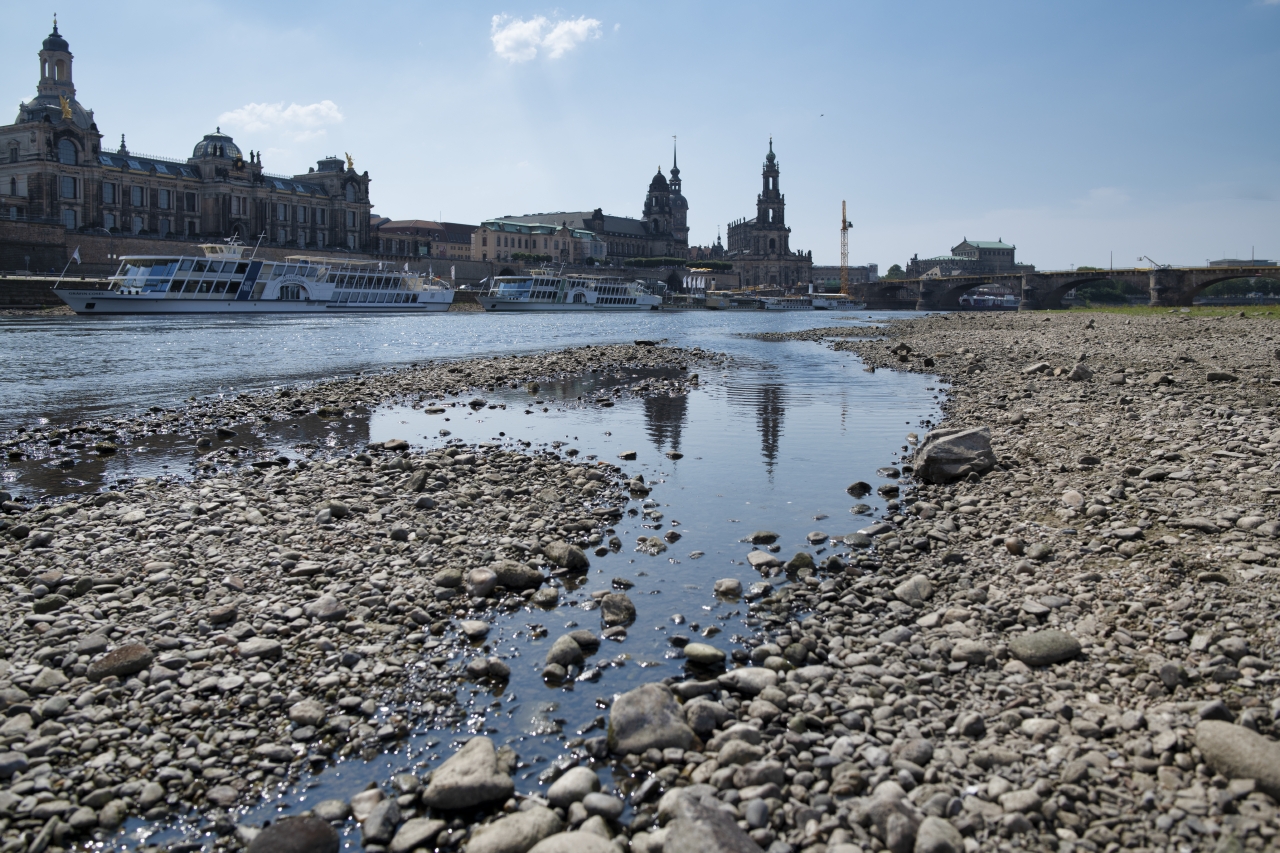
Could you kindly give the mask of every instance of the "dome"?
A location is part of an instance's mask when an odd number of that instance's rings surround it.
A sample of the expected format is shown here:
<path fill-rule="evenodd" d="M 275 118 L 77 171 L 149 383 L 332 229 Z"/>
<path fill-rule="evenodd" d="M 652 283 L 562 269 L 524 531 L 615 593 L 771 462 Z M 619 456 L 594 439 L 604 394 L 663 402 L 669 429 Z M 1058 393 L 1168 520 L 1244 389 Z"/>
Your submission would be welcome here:
<path fill-rule="evenodd" d="M 770 136 L 769 145 L 769 150 L 766 156 L 766 161 L 771 164 L 777 160 L 772 148 L 772 140 Z"/>
<path fill-rule="evenodd" d="M 669 186 L 660 169 L 651 182 L 649 189 L 650 192 L 669 192 Z"/>
<path fill-rule="evenodd" d="M 242 155 L 241 151 L 230 136 L 223 134 L 218 127 L 214 133 L 205 135 L 201 141 L 194 147 L 193 158 L 207 158 L 220 157 L 230 159 L 240 158 Z"/>
<path fill-rule="evenodd" d="M 42 47 L 46 51 L 54 51 L 69 52 L 69 44 L 58 32 L 56 21 L 55 21 L 52 32 L 44 41 Z"/>

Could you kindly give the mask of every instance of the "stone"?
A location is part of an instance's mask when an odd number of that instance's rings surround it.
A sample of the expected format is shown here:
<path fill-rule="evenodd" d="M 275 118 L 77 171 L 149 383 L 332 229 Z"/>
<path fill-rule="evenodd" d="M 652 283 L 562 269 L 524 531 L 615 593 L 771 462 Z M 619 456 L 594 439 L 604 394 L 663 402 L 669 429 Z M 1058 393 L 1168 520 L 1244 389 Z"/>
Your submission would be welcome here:
<path fill-rule="evenodd" d="M 600 790 L 600 782 L 596 773 L 588 767 L 579 766 L 570 769 L 552 784 L 546 794 L 547 800 L 553 808 L 566 808 L 572 803 L 581 801 L 587 794 Z"/>
<path fill-rule="evenodd" d="M 479 640 L 487 636 L 491 628 L 490 623 L 480 620 L 464 620 L 460 623 L 460 627 L 467 638 L 473 641 Z"/>
<path fill-rule="evenodd" d="M 597 792 L 592 792 L 583 797 L 581 802 L 588 815 L 597 815 L 614 822 L 618 821 L 621 817 L 625 808 L 625 804 L 620 798 Z"/>
<path fill-rule="evenodd" d="M 990 429 L 986 427 L 971 428 L 947 428 L 934 430 L 927 434 L 914 454 L 913 461 L 916 476 L 928 483 L 941 484 L 975 473 L 981 475 L 995 466 L 996 460 L 990 441 Z"/>
<path fill-rule="evenodd" d="M 350 810 L 351 814 L 357 822 L 363 822 L 371 815 L 375 807 L 385 799 L 385 795 L 380 788 L 374 786 L 363 790 L 351 797 L 350 804 Z"/>
<path fill-rule="evenodd" d="M 603 624 L 607 627 L 633 624 L 636 618 L 636 608 L 628 596 L 624 593 L 610 593 L 602 597 L 600 604 Z"/>
<path fill-rule="evenodd" d="M 19 752 L 8 751 L 0 754 L 0 779 L 8 779 L 17 774 L 26 772 L 29 766 L 28 756 Z"/>
<path fill-rule="evenodd" d="M 725 687 L 748 696 L 755 696 L 767 688 L 776 686 L 778 678 L 777 673 L 769 669 L 761 667 L 746 667 L 735 669 L 719 676 L 718 682 Z"/>
<path fill-rule="evenodd" d="M 394 835 L 402 817 L 398 803 L 396 799 L 385 799 L 377 804 L 369 815 L 362 823 L 362 839 L 364 844 L 384 844 L 390 841 Z"/>
<path fill-rule="evenodd" d="M 917 574 L 901 584 L 894 589 L 894 596 L 900 601 L 914 607 L 920 607 L 933 596 L 933 590 L 930 581 L 923 575 Z"/>
<path fill-rule="evenodd" d="M 1008 643 L 1009 652 L 1018 660 L 1029 666 L 1045 666 L 1073 658 L 1081 652 L 1081 645 L 1075 638 L 1061 631 L 1049 629 L 1015 636 Z"/>
<path fill-rule="evenodd" d="M 529 849 L 528 853 L 618 853 L 618 849 L 609 841 L 597 835 L 587 832 L 561 832 L 545 838 Z"/>
<path fill-rule="evenodd" d="M 316 699 L 308 698 L 296 703 L 289 708 L 288 715 L 291 721 L 301 726 L 317 726 L 325 719 L 327 712 L 325 705 Z"/>
<path fill-rule="evenodd" d="M 218 785 L 209 789 L 205 794 L 206 799 L 211 803 L 222 808 L 229 808 L 237 801 L 239 794 L 237 789 L 228 785 Z"/>
<path fill-rule="evenodd" d="M 948 821 L 936 816 L 924 817 L 917 831 L 914 853 L 962 853 L 965 849 L 963 837 L 959 831 Z"/>
<path fill-rule="evenodd" d="M 338 853 L 341 841 L 337 832 L 329 823 L 314 816 L 284 817 L 262 830 L 248 846 L 247 853 Z"/>
<path fill-rule="evenodd" d="M 765 551 L 753 550 L 748 553 L 747 558 L 748 564 L 754 569 L 759 570 L 777 567 L 781 565 L 780 561 Z"/>
<path fill-rule="evenodd" d="M 420 848 L 432 849 L 432 842 L 447 825 L 444 820 L 419 817 L 406 820 L 398 829 L 388 845 L 388 853 L 409 853 Z"/>
<path fill-rule="evenodd" d="M 1195 731 L 1195 743 L 1209 766 L 1228 779 L 1254 779 L 1258 788 L 1274 799 L 1280 799 L 1280 743 L 1245 727 L 1218 720 L 1203 720 L 1197 724 Z"/>
<path fill-rule="evenodd" d="M 585 657 L 581 647 L 571 636 L 565 635 L 558 638 L 552 645 L 546 656 L 546 663 L 558 665 L 567 669 L 570 666 L 581 666 L 585 661 Z"/>
<path fill-rule="evenodd" d="M 760 530 L 753 533 L 748 537 L 748 541 L 752 544 L 759 545 L 767 545 L 775 543 L 779 537 L 777 533 L 770 531 Z"/>
<path fill-rule="evenodd" d="M 701 643 L 688 643 L 684 649 L 685 657 L 693 664 L 701 666 L 722 666 L 726 659 L 726 653 L 712 645 Z"/>
<path fill-rule="evenodd" d="M 962 662 L 975 666 L 983 664 L 991 653 L 989 647 L 980 641 L 962 638 L 955 643 L 950 653 L 951 661 Z"/>
<path fill-rule="evenodd" d="M 280 642 L 264 637 L 254 637 L 238 644 L 237 651 L 240 656 L 247 660 L 257 658 L 279 658 L 282 653 L 282 646 Z"/>
<path fill-rule="evenodd" d="M 689 749 L 695 741 L 694 733 L 684 720 L 684 716 L 670 689 L 659 682 L 640 686 L 616 698 L 611 708 L 608 725 L 608 745 L 611 751 L 620 754 L 641 754 L 650 748 L 663 749 L 670 748 Z"/>
<path fill-rule="evenodd" d="M 555 564 L 560 567 L 572 571 L 583 571 L 589 568 L 589 562 L 582 549 L 561 540 L 556 540 L 543 547 L 544 555 Z"/>
<path fill-rule="evenodd" d="M 476 827 L 466 846 L 466 853 L 525 853 L 544 839 L 561 832 L 564 827 L 563 821 L 556 813 L 542 806 L 533 806 L 524 810 L 505 816 L 494 822 Z"/>
<path fill-rule="evenodd" d="M 344 619 L 347 614 L 347 609 L 334 595 L 326 594 L 313 601 L 307 603 L 303 606 L 304 616 L 322 621 L 338 621 Z"/>
<path fill-rule="evenodd" d="M 759 845 L 737 825 L 736 821 L 720 808 L 708 806 L 702 802 L 687 796 L 679 799 L 674 808 L 675 819 L 668 823 L 663 853 L 687 853 L 692 850 L 704 853 L 764 853 Z"/>
<path fill-rule="evenodd" d="M 137 673 L 150 666 L 155 656 L 145 644 L 135 643 L 119 647 L 90 665 L 86 674 L 91 681 L 98 681 L 110 676 L 121 677 Z"/>
<path fill-rule="evenodd" d="M 499 767 L 493 743 L 491 738 L 480 736 L 473 738 L 434 771 L 422 797 L 423 802 L 430 807 L 447 811 L 469 808 L 491 802 L 508 799 L 514 791 L 514 785 L 509 775 Z"/>
<path fill-rule="evenodd" d="M 535 589 L 543 583 L 544 578 L 538 570 L 526 564 L 510 560 L 505 560 L 492 563 L 488 568 L 496 575 L 496 584 L 510 590 L 516 590 Z"/>
<path fill-rule="evenodd" d="M 714 585 L 714 593 L 718 596 L 729 598 L 735 598 L 741 596 L 742 592 L 742 582 L 735 578 L 726 578 L 717 580 Z"/>
<path fill-rule="evenodd" d="M 486 598 L 492 595 L 498 584 L 498 577 L 496 572 L 489 568 L 480 567 L 471 570 L 468 575 L 468 582 L 475 597 Z"/>

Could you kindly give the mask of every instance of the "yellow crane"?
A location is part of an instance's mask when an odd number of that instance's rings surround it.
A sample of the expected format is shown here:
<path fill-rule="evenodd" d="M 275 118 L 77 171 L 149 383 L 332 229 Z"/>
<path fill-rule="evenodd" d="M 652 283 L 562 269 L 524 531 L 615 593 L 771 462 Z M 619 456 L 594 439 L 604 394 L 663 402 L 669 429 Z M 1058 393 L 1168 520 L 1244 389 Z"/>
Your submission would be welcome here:
<path fill-rule="evenodd" d="M 847 297 L 851 296 L 848 275 L 848 239 L 849 223 L 847 219 L 847 202 L 842 200 L 842 219 L 840 241 L 840 272 L 841 294 Z"/>

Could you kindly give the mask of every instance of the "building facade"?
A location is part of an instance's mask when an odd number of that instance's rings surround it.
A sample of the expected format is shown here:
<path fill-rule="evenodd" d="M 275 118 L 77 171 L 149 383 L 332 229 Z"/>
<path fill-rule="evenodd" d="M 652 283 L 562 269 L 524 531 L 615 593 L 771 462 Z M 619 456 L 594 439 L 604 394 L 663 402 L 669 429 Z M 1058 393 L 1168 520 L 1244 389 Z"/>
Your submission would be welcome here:
<path fill-rule="evenodd" d="M 68 230 L 205 240 L 237 236 L 250 243 L 260 239 L 267 245 L 366 252 L 369 247 L 369 175 L 357 173 L 349 156 L 345 163 L 335 156 L 322 159 L 305 174 L 288 176 L 265 173 L 260 156 L 251 151 L 247 158 L 231 137 L 217 130 L 197 142 L 190 158 L 175 159 L 130 153 L 123 137 L 117 150 L 105 151 L 93 113 L 78 104 L 72 69 L 73 57 L 55 22 L 53 31 L 44 41 L 38 54 L 40 73 L 36 98 L 21 104 L 14 124 L 0 127 L 0 217 L 59 223 Z"/>
<path fill-rule="evenodd" d="M 471 236 L 471 259 L 479 261 L 521 259 L 516 257 L 531 255 L 550 258 L 552 262 L 574 264 L 603 262 L 607 256 L 606 242 L 593 231 L 564 225 L 532 223 L 519 220 L 494 219 L 483 222 Z"/>
<path fill-rule="evenodd" d="M 790 232 L 785 219 L 785 196 L 780 192 L 779 181 L 780 169 L 770 140 L 762 172 L 763 188 L 757 199 L 757 212 L 754 218 L 737 220 L 729 224 L 724 260 L 731 262 L 735 270 L 741 274 L 744 286 L 791 288 L 811 282 L 812 252 L 794 252 L 789 244 Z"/>
<path fill-rule="evenodd" d="M 456 223 L 419 220 L 391 220 L 385 217 L 373 216 L 370 223 L 370 253 L 380 257 L 433 258 L 448 260 L 470 260 L 472 236 L 478 226 Z"/>
<path fill-rule="evenodd" d="M 838 293 L 841 288 L 841 268 L 837 266 L 820 266 L 816 265 L 811 268 L 811 282 L 814 286 L 815 292 L 824 293 Z M 854 285 L 871 283 L 879 280 L 878 265 L 873 263 L 864 265 L 852 265 L 847 268 L 849 285 Z"/>
<path fill-rule="evenodd" d="M 688 203 L 682 193 L 682 182 L 674 151 L 670 179 L 664 176 L 660 167 L 649 183 L 640 219 L 603 214 L 601 207 L 591 211 L 559 212 L 500 217 L 491 221 L 512 224 L 551 226 L 592 233 L 603 246 L 606 260 L 623 262 L 632 258 L 673 257 L 683 259 L 689 255 Z M 481 247 L 507 250 L 506 239 L 499 233 L 505 244 L 500 247 Z M 473 258 L 480 259 L 480 255 L 473 254 Z"/>
<path fill-rule="evenodd" d="M 953 247 L 950 254 L 921 259 L 914 255 L 905 268 L 906 278 L 934 278 L 961 275 L 982 275 L 1034 272 L 1034 265 L 1016 263 L 1016 246 L 1002 241 L 970 241 L 966 238 Z"/>

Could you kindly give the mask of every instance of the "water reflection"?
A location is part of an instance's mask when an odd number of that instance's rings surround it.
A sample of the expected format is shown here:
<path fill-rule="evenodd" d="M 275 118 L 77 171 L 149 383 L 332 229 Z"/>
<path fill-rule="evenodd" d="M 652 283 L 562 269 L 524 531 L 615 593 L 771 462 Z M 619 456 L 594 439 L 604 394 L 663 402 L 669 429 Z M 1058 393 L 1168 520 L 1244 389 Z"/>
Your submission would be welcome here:
<path fill-rule="evenodd" d="M 688 399 L 686 395 L 677 396 L 658 396 L 644 399 L 644 415 L 647 434 L 660 451 L 669 444 L 671 450 L 680 451 L 682 433 L 688 414 Z"/>
<path fill-rule="evenodd" d="M 762 452 L 768 472 L 771 476 L 778 457 L 784 411 L 785 389 L 781 384 L 769 383 L 760 385 L 757 389 L 756 414 L 757 424 L 760 435 Z"/>

